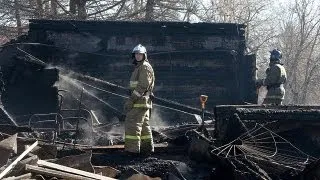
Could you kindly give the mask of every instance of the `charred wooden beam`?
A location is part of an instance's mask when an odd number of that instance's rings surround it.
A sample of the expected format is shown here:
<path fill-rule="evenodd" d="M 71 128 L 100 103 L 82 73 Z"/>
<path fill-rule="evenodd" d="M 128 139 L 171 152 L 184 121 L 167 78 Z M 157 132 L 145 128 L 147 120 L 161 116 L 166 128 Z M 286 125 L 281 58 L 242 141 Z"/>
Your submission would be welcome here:
<path fill-rule="evenodd" d="M 87 178 L 97 179 L 106 180 L 112 180 L 115 178 L 111 178 L 104 176 L 96 174 L 95 174 L 88 172 L 65 166 L 56 164 L 41 160 L 38 160 L 38 165 L 46 168 L 50 168 L 62 171 L 63 172 L 71 172 L 71 173 L 83 176 Z"/>
<path fill-rule="evenodd" d="M 249 120 L 272 120 L 287 121 L 285 120 L 291 121 L 314 122 L 319 122 L 320 124 L 320 109 L 309 109 L 311 110 L 305 109 L 286 110 L 278 109 L 257 109 L 241 108 L 237 108 L 235 112 L 239 115 L 240 119 Z"/>
<path fill-rule="evenodd" d="M 23 175 L 17 176 L 13 176 L 3 179 L 4 180 L 18 180 L 25 179 L 29 179 L 33 176 L 32 175 L 31 173 L 28 173 Z"/>
<path fill-rule="evenodd" d="M 69 179 L 81 180 L 84 179 L 93 180 L 94 178 L 85 177 L 80 175 L 76 175 L 71 173 L 63 172 L 58 170 L 54 170 L 52 169 L 46 168 L 30 165 L 26 165 L 26 171 L 28 171 L 32 172 L 49 176 L 52 176 L 60 178 Z"/>
<path fill-rule="evenodd" d="M 220 105 L 215 108 L 215 128 L 216 132 L 215 136 L 220 139 L 225 139 L 226 133 L 229 126 L 235 126 L 233 119 L 236 117 L 233 115 L 237 114 L 238 118 L 242 121 L 247 121 L 247 120 L 255 122 L 266 122 L 277 121 L 285 123 L 285 122 L 290 121 L 298 122 L 304 124 L 311 124 L 320 123 L 320 106 L 272 106 L 250 105 Z"/>

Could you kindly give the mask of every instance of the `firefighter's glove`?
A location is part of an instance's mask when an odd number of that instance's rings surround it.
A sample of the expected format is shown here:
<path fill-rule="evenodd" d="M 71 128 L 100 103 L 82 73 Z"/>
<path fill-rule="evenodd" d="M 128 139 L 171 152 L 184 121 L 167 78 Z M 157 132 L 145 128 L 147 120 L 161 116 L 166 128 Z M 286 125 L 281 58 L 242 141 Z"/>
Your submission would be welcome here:
<path fill-rule="evenodd" d="M 132 100 L 130 99 L 129 99 L 125 102 L 124 107 L 124 112 L 125 114 L 129 112 L 133 107 L 134 104 Z"/>

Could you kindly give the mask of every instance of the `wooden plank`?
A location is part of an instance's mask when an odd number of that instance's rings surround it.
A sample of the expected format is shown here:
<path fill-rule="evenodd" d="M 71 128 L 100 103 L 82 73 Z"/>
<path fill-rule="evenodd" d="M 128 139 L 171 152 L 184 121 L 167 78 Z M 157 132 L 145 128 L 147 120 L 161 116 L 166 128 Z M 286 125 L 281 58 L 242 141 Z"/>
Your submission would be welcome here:
<path fill-rule="evenodd" d="M 32 177 L 32 174 L 30 173 L 25 174 L 20 176 L 14 176 L 3 179 L 4 180 L 15 180 L 28 179 Z"/>
<path fill-rule="evenodd" d="M 79 180 L 87 179 L 90 180 L 94 180 L 94 179 L 82 176 L 69 173 L 55 170 L 41 167 L 30 165 L 26 165 L 26 170 L 35 173 L 50 176 L 54 176 L 54 177 L 66 179 Z"/>
<path fill-rule="evenodd" d="M 34 143 L 20 155 L 19 155 L 17 159 L 10 164 L 2 173 L 1 171 L 0 178 L 1 180 L 16 164 L 21 160 L 34 148 L 38 145 L 38 141 L 37 141 Z"/>
<path fill-rule="evenodd" d="M 312 110 L 302 109 L 285 110 L 281 109 L 273 109 L 253 108 L 249 109 L 245 108 L 237 108 L 235 112 L 239 115 L 240 119 L 247 120 L 257 120 L 261 121 L 265 120 L 274 121 L 272 120 L 288 121 L 292 122 L 293 121 L 298 122 L 298 121 L 307 123 L 314 122 L 319 122 L 320 116 L 320 110 L 310 109 Z"/>
<path fill-rule="evenodd" d="M 95 174 L 88 172 L 69 167 L 56 164 L 41 160 L 38 160 L 38 165 L 41 166 L 58 170 L 66 172 L 70 172 L 75 174 L 87 177 L 95 179 L 104 180 L 114 180 L 114 178 L 111 178 L 104 176 L 96 174 Z"/>

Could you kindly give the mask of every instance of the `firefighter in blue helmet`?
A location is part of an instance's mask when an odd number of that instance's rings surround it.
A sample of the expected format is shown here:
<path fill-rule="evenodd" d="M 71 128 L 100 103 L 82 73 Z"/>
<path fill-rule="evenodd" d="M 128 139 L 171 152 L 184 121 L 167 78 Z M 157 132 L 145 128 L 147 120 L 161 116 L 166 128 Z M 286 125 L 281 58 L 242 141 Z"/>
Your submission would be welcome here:
<path fill-rule="evenodd" d="M 154 151 L 154 147 L 152 134 L 151 129 L 149 124 L 150 112 L 152 107 L 152 103 L 151 98 L 154 85 L 155 78 L 152 66 L 150 64 L 147 58 L 147 52 L 145 47 L 140 44 L 132 50 L 133 63 L 135 67 L 130 79 L 130 87 L 131 91 L 130 98 L 126 102 L 124 106 L 124 110 L 126 114 L 125 123 L 125 151 L 136 154 L 149 154 Z"/>
<path fill-rule="evenodd" d="M 258 79 L 256 83 L 258 87 L 262 86 L 266 86 L 268 91 L 264 100 L 263 103 L 264 104 L 281 105 L 284 98 L 285 93 L 284 84 L 286 82 L 287 78 L 286 71 L 280 61 L 282 57 L 282 54 L 280 50 L 276 49 L 275 49 L 271 51 L 270 52 L 270 59 L 269 68 L 267 68 L 266 73 L 266 78 L 264 79 Z"/>

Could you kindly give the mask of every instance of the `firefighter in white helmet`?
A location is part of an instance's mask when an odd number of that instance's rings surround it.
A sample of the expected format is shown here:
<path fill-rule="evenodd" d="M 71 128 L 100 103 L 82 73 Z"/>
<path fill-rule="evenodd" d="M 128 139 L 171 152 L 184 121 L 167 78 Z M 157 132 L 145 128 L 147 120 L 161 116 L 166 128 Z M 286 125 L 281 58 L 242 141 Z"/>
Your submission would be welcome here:
<path fill-rule="evenodd" d="M 136 154 L 149 154 L 154 151 L 154 147 L 152 134 L 149 122 L 151 107 L 152 109 L 152 102 L 150 97 L 152 97 L 152 90 L 153 92 L 155 78 L 153 69 L 148 60 L 147 55 L 146 48 L 140 44 L 133 48 L 132 54 L 133 62 L 135 68 L 130 79 L 130 85 L 131 93 L 130 97 L 126 102 L 124 106 L 124 112 L 126 113 L 125 124 L 125 151 Z"/>

